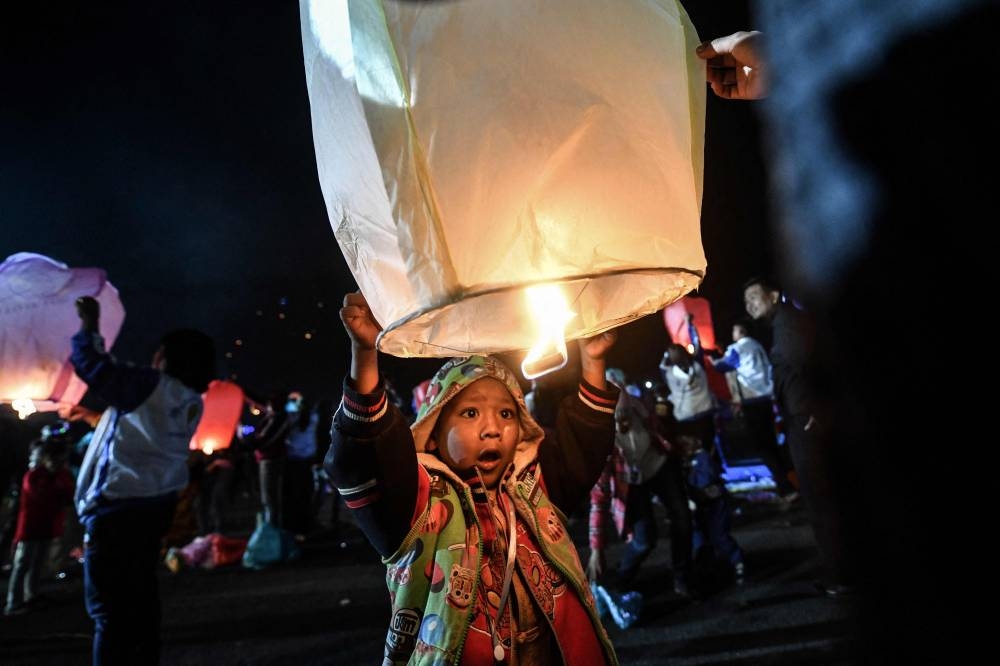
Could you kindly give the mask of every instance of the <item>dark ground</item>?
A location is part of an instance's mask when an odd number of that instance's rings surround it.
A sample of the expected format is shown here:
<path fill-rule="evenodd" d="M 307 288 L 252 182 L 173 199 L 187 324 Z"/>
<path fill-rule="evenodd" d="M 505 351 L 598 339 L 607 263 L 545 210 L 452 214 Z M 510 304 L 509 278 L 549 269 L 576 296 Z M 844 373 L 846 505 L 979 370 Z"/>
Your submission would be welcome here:
<path fill-rule="evenodd" d="M 186 570 L 175 576 L 162 568 L 163 619 L 163 665 L 368 664 L 380 662 L 389 611 L 382 566 L 362 535 L 351 525 L 343 525 L 339 538 L 329 528 L 311 536 L 299 561 L 256 572 L 232 566 L 215 570 Z M 749 579 L 743 594 L 731 586 L 689 603 L 673 594 L 667 567 L 668 544 L 661 542 L 641 571 L 636 586 L 647 598 L 641 622 L 626 631 L 606 620 L 622 664 L 842 664 L 851 661 L 855 632 L 850 603 L 817 596 L 812 584 L 818 573 L 818 559 L 802 507 L 783 513 L 771 506 L 740 501 L 734 534 L 746 552 Z M 26 665 L 88 664 L 91 625 L 83 609 L 80 572 L 72 572 L 64 581 L 49 580 L 41 589 L 49 602 L 26 615 L 0 618 L 0 663 Z M 579 544 L 586 544 L 586 520 L 578 516 L 571 528 Z M 249 525 L 249 508 L 236 508 L 234 520 Z M 608 552 L 610 564 L 616 562 L 622 545 L 616 543 Z"/>

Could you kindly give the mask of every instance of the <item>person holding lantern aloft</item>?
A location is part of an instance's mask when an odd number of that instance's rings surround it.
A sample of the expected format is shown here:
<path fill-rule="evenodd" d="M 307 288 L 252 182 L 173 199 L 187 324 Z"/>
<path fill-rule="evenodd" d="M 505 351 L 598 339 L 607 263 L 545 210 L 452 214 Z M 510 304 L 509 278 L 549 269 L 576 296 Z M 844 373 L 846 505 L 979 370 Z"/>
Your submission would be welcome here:
<path fill-rule="evenodd" d="M 693 355 L 679 344 L 670 344 L 660 367 L 669 389 L 675 423 L 672 440 L 685 460 L 687 489 L 690 498 L 694 502 L 695 548 L 701 553 L 705 547 L 710 547 L 713 556 L 722 559 L 731 569 L 736 585 L 743 585 L 745 578 L 745 563 L 742 550 L 730 533 L 730 502 L 722 479 L 719 453 L 716 447 L 714 416 L 717 401 L 709 388 L 706 372 L 701 364 L 702 351 L 698 334 L 693 322 L 693 316 L 689 312 L 687 319 L 690 336 L 695 348 Z"/>
<path fill-rule="evenodd" d="M 452 359 L 434 376 L 413 428 L 387 399 L 379 373 L 375 343 L 380 328 L 361 293 L 346 295 L 341 317 L 352 343 L 352 366 L 334 422 L 334 440 L 325 465 L 368 538 L 386 562 L 393 613 L 386 644 L 384 664 L 443 659 L 457 663 L 532 663 L 605 664 L 618 662 L 601 623 L 581 565 L 565 525 L 562 510 L 577 508 L 597 479 L 613 444 L 616 389 L 605 384 L 605 356 L 617 337 L 610 331 L 580 342 L 583 377 L 577 394 L 564 400 L 553 437 L 547 437 L 528 412 L 519 386 L 511 371 L 493 357 L 474 356 Z"/>
<path fill-rule="evenodd" d="M 105 351 L 99 330 L 100 306 L 94 298 L 82 297 L 75 302 L 82 327 L 72 340 L 71 361 L 78 376 L 86 383 L 91 391 L 110 405 L 101 415 L 78 475 L 75 502 L 84 530 L 84 583 L 86 607 L 95 624 L 93 656 L 94 664 L 156 664 L 159 660 L 160 606 L 156 572 L 162 537 L 170 525 L 179 491 L 187 485 L 189 444 L 202 414 L 202 396 L 215 372 L 215 350 L 211 338 L 196 330 L 178 330 L 165 334 L 150 366 L 140 367 L 120 364 Z"/>

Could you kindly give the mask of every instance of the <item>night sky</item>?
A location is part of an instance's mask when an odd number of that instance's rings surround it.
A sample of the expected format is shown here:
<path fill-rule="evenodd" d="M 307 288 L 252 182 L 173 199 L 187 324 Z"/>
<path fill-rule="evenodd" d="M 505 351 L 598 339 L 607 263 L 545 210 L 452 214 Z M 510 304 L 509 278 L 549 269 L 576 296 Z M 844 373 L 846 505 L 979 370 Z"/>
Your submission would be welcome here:
<path fill-rule="evenodd" d="M 181 326 L 201 328 L 217 339 L 221 374 L 259 393 L 283 387 L 337 398 L 350 351 L 336 312 L 344 293 L 355 288 L 330 228 L 317 179 L 304 74 L 297 3 L 108 2 L 25 5 L 18 19 L 3 21 L 0 180 L 0 257 L 23 251 L 40 252 L 72 266 L 101 266 L 119 291 L 128 314 L 114 350 L 119 358 L 147 363 L 162 332 Z M 742 313 L 740 286 L 750 275 L 770 272 L 772 261 L 767 229 L 766 186 L 754 105 L 709 99 L 702 235 L 710 268 L 700 293 L 713 301 L 719 342 L 729 342 L 729 324 Z M 612 362 L 639 378 L 653 376 L 667 340 L 661 317 L 652 316 L 626 327 Z M 685 5 L 703 39 L 752 27 L 743 3 L 689 2 Z M 440 362 L 391 360 L 382 365 L 403 391 L 432 373 Z"/>

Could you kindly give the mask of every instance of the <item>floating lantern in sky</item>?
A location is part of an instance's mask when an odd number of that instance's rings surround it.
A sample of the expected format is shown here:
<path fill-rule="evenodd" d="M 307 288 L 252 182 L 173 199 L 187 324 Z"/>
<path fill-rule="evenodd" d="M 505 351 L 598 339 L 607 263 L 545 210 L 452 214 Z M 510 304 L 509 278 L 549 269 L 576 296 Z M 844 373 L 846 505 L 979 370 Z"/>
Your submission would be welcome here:
<path fill-rule="evenodd" d="M 203 394 L 204 410 L 198 426 L 190 444 L 190 450 L 199 449 L 209 455 L 218 450 L 228 448 L 235 433 L 244 402 L 244 393 L 239 386 L 229 381 L 215 380 L 209 384 L 208 390 Z"/>
<path fill-rule="evenodd" d="M 399 356 L 442 356 L 527 349 L 544 337 L 551 345 L 539 354 L 557 364 L 561 355 L 552 333 L 558 325 L 567 339 L 592 335 L 656 311 L 699 285 L 706 269 L 700 234 L 705 89 L 703 64 L 692 55 L 699 40 L 681 4 L 672 0 L 526 0 L 417 3 L 386 0 L 301 1 L 304 58 L 319 176 L 334 234 L 383 331 L 378 340 L 380 350 Z M 529 304 L 528 289 L 541 286 L 538 294 L 563 321 L 544 327 Z"/>
<path fill-rule="evenodd" d="M 75 300 L 82 296 L 93 296 L 101 305 L 100 331 L 107 349 L 111 348 L 124 320 L 124 311 L 116 290 L 107 279 L 105 271 L 95 268 L 71 268 L 50 258 L 35 253 L 18 253 L 7 258 L 0 266 L 0 402 L 10 402 L 23 419 L 35 411 L 52 411 L 60 404 L 77 404 L 86 390 L 86 386 L 74 373 L 69 360 L 72 336 L 79 330 L 80 322 L 75 309 Z"/>

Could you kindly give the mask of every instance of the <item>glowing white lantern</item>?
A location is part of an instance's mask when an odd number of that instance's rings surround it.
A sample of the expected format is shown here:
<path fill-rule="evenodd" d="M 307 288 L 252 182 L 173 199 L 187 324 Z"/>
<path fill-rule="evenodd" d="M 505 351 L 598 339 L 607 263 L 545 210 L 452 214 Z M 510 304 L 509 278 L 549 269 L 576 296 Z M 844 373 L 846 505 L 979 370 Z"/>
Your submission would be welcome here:
<path fill-rule="evenodd" d="M 588 336 L 660 309 L 695 288 L 704 277 L 705 261 L 699 237 L 705 93 L 703 65 L 692 55 L 699 40 L 681 4 L 672 0 L 464 0 L 422 3 L 385 0 L 301 0 L 304 57 L 320 181 L 336 238 L 383 331 L 378 348 L 397 356 L 439 356 L 530 348 L 539 330 L 525 296 L 529 286 L 552 285 L 566 301 L 561 309 L 574 314 L 564 326 L 568 338 Z"/>
<path fill-rule="evenodd" d="M 60 404 L 77 404 L 86 390 L 86 386 L 75 374 L 69 360 L 72 336 L 81 328 L 75 308 L 76 298 L 92 295 L 101 305 L 100 329 L 107 349 L 111 348 L 124 320 L 124 311 L 116 289 L 107 281 L 105 271 L 94 268 L 69 269 L 66 265 L 44 256 L 31 253 L 18 253 L 7 258 L 0 266 L 0 402 L 10 402 L 23 418 L 35 411 L 52 411 Z"/>

